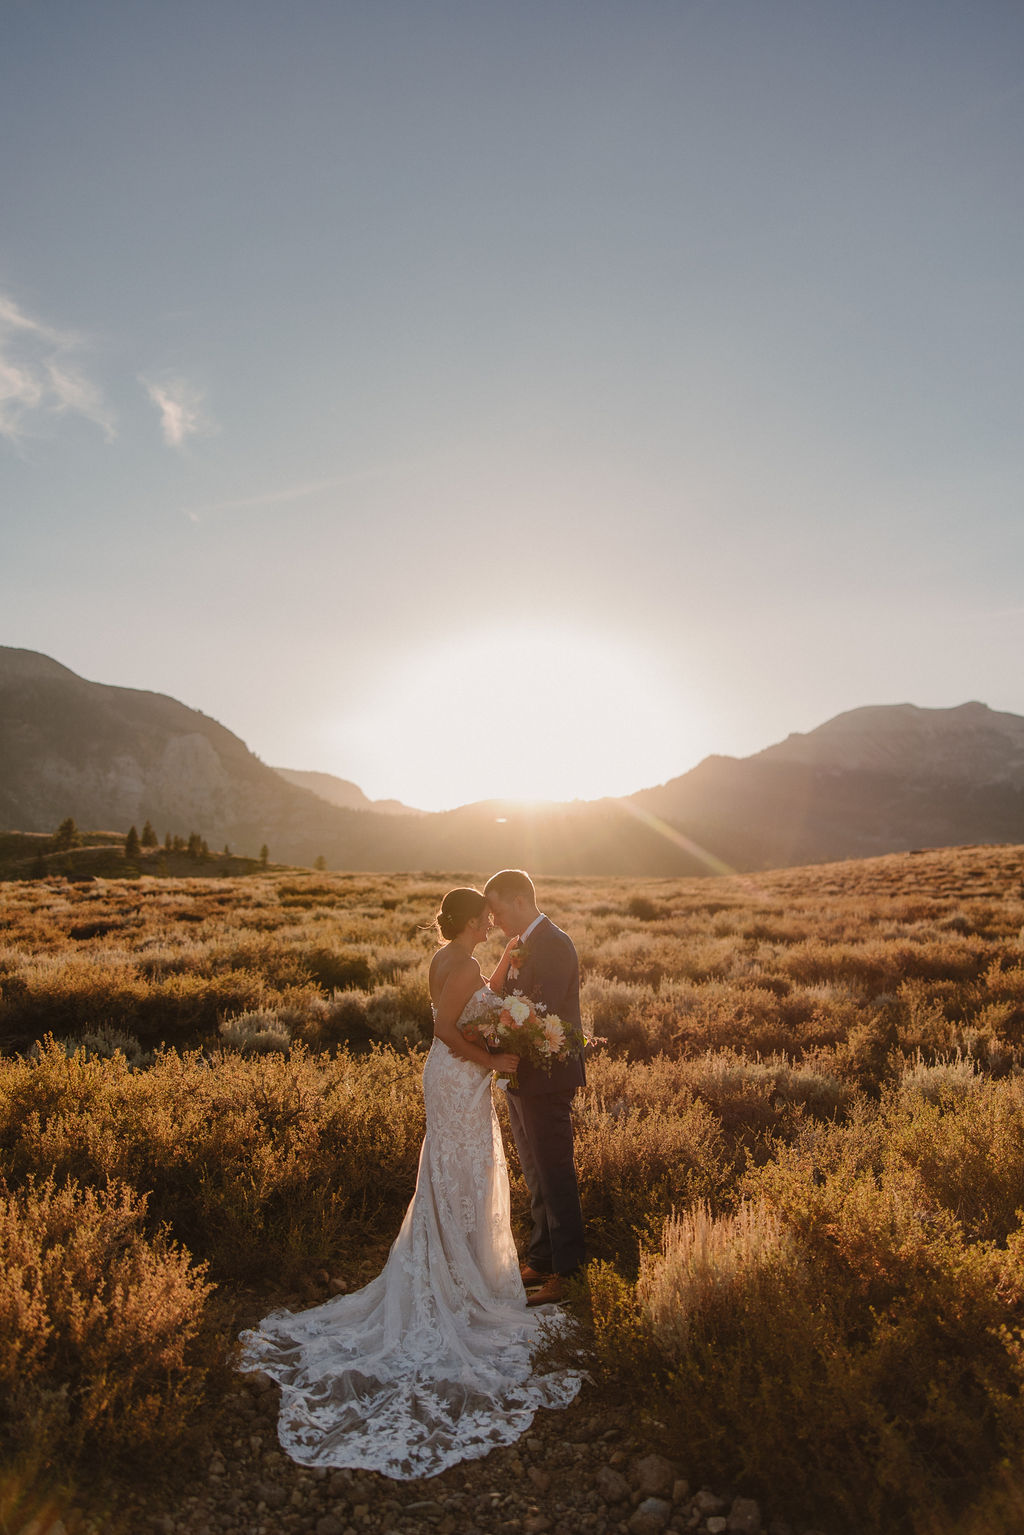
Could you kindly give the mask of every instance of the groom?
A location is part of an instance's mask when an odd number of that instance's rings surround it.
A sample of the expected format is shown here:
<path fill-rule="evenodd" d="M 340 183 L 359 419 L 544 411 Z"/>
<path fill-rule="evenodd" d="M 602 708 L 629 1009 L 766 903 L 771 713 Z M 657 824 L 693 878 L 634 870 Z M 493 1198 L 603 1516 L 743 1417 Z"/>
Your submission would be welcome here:
<path fill-rule="evenodd" d="M 563 1300 L 567 1281 L 585 1261 L 585 1239 L 573 1152 L 572 1099 L 585 1080 L 581 1042 L 579 1052 L 545 1070 L 524 1060 L 517 1073 L 517 1083 L 508 1087 L 507 1101 L 514 1140 L 531 1197 L 533 1231 L 521 1273 L 529 1293 L 528 1306 Z M 505 992 L 515 991 L 580 1029 L 579 958 L 571 939 L 538 910 L 534 886 L 528 874 L 520 870 L 502 870 L 487 882 L 484 892 L 495 920 L 508 939 L 518 934 L 517 952 L 505 983 Z"/>

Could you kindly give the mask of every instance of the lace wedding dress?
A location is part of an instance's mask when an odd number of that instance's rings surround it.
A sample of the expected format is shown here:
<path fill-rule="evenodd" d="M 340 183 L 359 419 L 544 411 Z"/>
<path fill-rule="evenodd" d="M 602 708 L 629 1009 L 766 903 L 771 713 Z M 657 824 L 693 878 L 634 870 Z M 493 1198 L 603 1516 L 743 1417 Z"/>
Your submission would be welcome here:
<path fill-rule="evenodd" d="M 278 1432 L 281 1445 L 294 1460 L 307 1465 L 372 1469 L 401 1480 L 427 1476 L 516 1440 L 528 1428 L 538 1407 L 566 1407 L 580 1389 L 580 1373 L 569 1370 L 534 1373 L 531 1355 L 545 1327 L 564 1327 L 565 1319 L 553 1308 L 527 1309 L 509 1222 L 509 1185 L 500 1130 L 491 1098 L 491 1073 L 455 1055 L 435 1037 L 424 1067 L 423 1088 L 427 1124 L 414 1195 L 382 1273 L 363 1289 L 301 1313 L 275 1312 L 242 1336 L 241 1370 L 264 1370 L 282 1387 Z M 495 1003 L 494 995 L 482 987 L 470 1000 L 457 1023 L 461 1030 Z"/>

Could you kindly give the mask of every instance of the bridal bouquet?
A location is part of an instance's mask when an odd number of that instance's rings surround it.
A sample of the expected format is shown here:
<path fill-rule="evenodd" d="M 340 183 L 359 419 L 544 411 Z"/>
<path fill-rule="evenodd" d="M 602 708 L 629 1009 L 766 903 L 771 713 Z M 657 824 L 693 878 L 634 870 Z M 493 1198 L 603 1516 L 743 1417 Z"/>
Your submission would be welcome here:
<path fill-rule="evenodd" d="M 542 1003 L 534 1003 L 517 993 L 495 999 L 491 1013 L 475 1020 L 466 1035 L 490 1048 L 508 1052 L 546 1070 L 581 1050 L 584 1040 L 581 1028 L 549 1012 Z"/>

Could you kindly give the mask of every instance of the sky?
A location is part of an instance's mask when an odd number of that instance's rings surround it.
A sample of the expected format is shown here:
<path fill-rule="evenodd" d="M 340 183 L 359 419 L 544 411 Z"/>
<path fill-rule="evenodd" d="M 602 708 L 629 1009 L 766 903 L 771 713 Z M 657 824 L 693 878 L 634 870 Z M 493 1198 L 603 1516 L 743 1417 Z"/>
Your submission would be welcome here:
<path fill-rule="evenodd" d="M 0 0 L 0 643 L 43 652 L 91 680 L 167 693 L 223 722 L 270 764 L 335 773 L 380 796 L 435 810 L 487 797 L 594 798 L 664 782 L 713 752 L 744 756 L 853 707 L 898 702 L 945 708 L 973 699 L 1024 715 L 1024 6 L 1010 0 L 302 0 Z"/>

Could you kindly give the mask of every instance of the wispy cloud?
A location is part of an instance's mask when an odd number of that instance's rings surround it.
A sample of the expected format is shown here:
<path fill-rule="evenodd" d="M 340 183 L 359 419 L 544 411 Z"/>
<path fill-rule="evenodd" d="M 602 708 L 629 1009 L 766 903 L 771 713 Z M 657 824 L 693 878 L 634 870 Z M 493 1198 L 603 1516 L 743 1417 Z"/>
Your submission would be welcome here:
<path fill-rule="evenodd" d="M 181 449 L 190 437 L 210 434 L 217 429 L 203 410 L 204 395 L 201 391 L 179 375 L 158 380 L 141 377 L 140 381 L 159 413 L 164 440 L 170 446 Z"/>
<path fill-rule="evenodd" d="M 264 508 L 291 503 L 312 496 L 358 485 L 383 480 L 415 470 L 419 472 L 448 462 L 448 455 L 432 455 L 352 470 L 341 476 L 312 481 L 304 480 L 282 487 L 245 496 L 208 503 L 192 508 L 183 508 L 185 514 L 192 522 L 199 522 L 207 515 Z"/>
<path fill-rule="evenodd" d="M 198 521 L 201 515 L 260 508 L 289 503 L 302 498 L 346 486 L 362 476 L 358 474 L 351 474 L 340 477 L 312 482 L 301 482 L 294 485 L 252 495 L 206 504 L 186 512 L 192 521 Z"/>
<path fill-rule="evenodd" d="M 15 444 L 30 433 L 33 420 L 41 415 L 71 413 L 84 417 L 98 427 L 110 441 L 115 435 L 114 419 L 98 386 L 75 364 L 74 355 L 87 344 L 80 335 L 56 328 L 27 314 L 10 296 L 0 293 L 0 436 Z"/>

